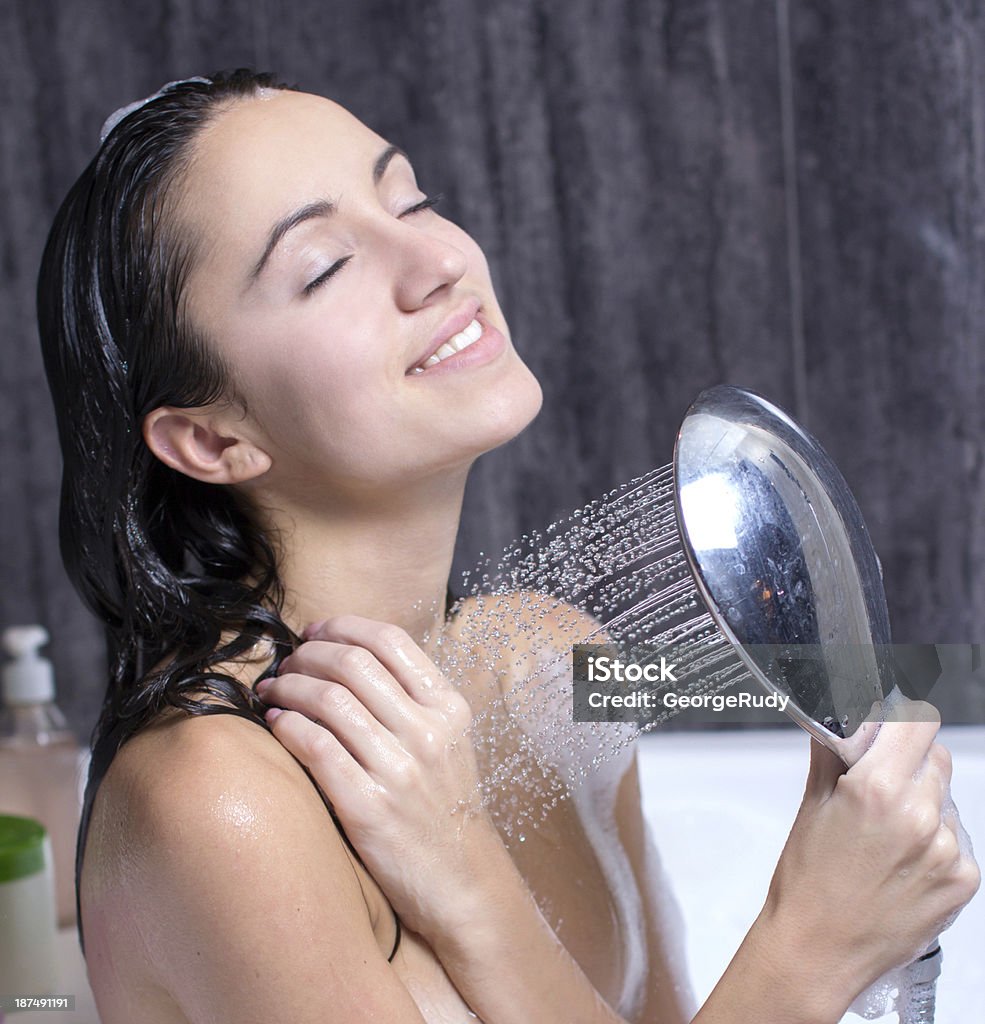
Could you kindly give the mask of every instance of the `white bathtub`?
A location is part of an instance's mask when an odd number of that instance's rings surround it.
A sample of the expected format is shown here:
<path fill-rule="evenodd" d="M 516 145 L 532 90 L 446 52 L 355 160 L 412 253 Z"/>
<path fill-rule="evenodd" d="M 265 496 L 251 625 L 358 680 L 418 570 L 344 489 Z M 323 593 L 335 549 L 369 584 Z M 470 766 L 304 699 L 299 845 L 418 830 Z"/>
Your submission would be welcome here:
<path fill-rule="evenodd" d="M 639 741 L 639 756 L 644 809 L 685 918 L 687 952 L 692 982 L 699 1005 L 706 999 L 763 905 L 772 872 L 799 806 L 808 769 L 809 740 L 801 730 L 652 733 Z M 981 891 L 942 938 L 943 968 L 938 984 L 936 1024 L 968 1024 L 985 1018 L 985 895 Z M 941 729 L 941 741 L 950 748 L 954 759 L 953 796 L 973 842 L 977 841 L 979 862 L 985 862 L 985 726 L 954 726 Z M 848 1013 L 845 1024 L 861 1018 Z M 895 1014 L 879 1020 L 896 1021 Z"/>

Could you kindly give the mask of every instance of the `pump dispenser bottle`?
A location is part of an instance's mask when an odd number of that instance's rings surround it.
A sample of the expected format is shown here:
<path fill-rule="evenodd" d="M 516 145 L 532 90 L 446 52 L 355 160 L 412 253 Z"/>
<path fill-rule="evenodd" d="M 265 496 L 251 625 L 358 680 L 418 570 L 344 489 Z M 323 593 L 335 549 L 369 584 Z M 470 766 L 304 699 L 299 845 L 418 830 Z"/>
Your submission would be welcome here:
<path fill-rule="evenodd" d="M 76 914 L 74 884 L 75 848 L 81 810 L 81 788 L 84 756 L 56 703 L 52 664 L 37 652 L 49 639 L 45 629 L 37 625 L 7 628 L 2 635 L 2 645 L 12 660 L 3 666 L 0 708 L 0 814 L 14 814 L 42 822 L 51 840 L 59 928 L 74 925 Z"/>

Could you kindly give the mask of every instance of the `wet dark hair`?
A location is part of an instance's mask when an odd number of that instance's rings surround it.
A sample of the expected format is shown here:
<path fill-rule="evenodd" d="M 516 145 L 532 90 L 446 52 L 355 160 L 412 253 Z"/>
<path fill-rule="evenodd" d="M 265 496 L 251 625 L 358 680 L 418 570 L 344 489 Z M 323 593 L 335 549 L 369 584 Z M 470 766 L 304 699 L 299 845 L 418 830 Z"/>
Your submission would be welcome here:
<path fill-rule="evenodd" d="M 272 545 L 232 489 L 200 482 L 166 467 L 146 446 L 141 431 L 143 416 L 161 405 L 190 408 L 234 398 L 227 370 L 207 338 L 188 321 L 181 297 L 195 253 L 195 240 L 176 228 L 176 195 L 199 134 L 228 106 L 265 88 L 292 89 L 268 75 L 242 69 L 175 84 L 116 123 L 57 213 L 43 257 L 38 286 L 38 317 L 45 366 L 54 403 L 63 458 L 59 545 L 68 574 L 85 602 L 106 626 L 110 659 L 108 687 L 91 739 L 92 754 L 76 854 L 76 902 L 87 826 L 96 789 L 118 748 L 169 706 L 191 714 L 236 713 L 262 724 L 265 707 L 248 686 L 215 667 L 245 657 L 261 637 L 273 641 L 275 654 L 264 675 L 270 675 L 300 640 L 281 619 L 283 592 Z M 207 704 L 191 695 L 195 690 L 221 699 L 223 705 Z"/>

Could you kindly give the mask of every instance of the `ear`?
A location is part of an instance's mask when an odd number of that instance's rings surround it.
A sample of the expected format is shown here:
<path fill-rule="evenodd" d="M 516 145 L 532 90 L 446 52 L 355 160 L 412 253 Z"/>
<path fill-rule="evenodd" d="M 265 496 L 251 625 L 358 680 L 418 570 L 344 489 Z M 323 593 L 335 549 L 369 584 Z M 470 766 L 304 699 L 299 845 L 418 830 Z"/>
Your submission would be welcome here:
<path fill-rule="evenodd" d="M 142 432 L 147 447 L 166 465 L 194 479 L 213 484 L 234 484 L 253 479 L 267 472 L 273 462 L 269 455 L 241 433 L 232 429 L 214 411 L 160 407 L 144 417 Z"/>

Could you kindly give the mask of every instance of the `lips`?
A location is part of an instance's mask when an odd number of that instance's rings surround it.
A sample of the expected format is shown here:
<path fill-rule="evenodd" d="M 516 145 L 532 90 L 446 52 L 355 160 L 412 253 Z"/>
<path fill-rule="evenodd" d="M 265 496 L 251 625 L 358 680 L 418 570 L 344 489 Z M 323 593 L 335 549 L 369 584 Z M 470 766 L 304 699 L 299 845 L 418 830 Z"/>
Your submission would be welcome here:
<path fill-rule="evenodd" d="M 419 366 L 413 368 L 412 373 L 420 373 L 432 366 L 437 365 L 445 359 L 462 351 L 470 346 L 483 335 L 483 327 L 477 319 L 473 319 L 464 330 L 452 336 L 448 341 L 443 344 Z"/>
<path fill-rule="evenodd" d="M 425 348 L 406 372 L 408 375 L 425 369 L 426 365 L 435 365 L 439 361 L 467 347 L 481 336 L 483 328 L 476 319 L 480 304 L 473 299 L 462 306 L 439 327 Z M 434 358 L 435 362 L 428 362 Z"/>

